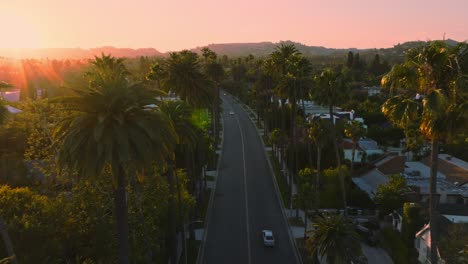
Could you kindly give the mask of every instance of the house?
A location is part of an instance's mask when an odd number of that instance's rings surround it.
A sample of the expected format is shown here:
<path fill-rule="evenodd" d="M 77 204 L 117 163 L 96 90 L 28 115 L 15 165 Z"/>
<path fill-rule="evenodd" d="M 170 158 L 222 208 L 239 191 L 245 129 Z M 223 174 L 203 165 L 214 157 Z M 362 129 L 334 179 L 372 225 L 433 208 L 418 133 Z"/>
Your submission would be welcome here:
<path fill-rule="evenodd" d="M 364 191 L 368 194 L 370 198 L 374 197 L 378 189 L 379 185 L 387 183 L 390 181 L 390 176 L 394 174 L 401 174 L 404 170 L 404 166 L 405 158 L 400 156 L 394 155 L 388 155 L 376 161 L 372 164 L 372 168 L 358 177 L 353 177 L 352 180 L 360 189 Z"/>
<path fill-rule="evenodd" d="M 447 154 L 439 154 L 438 158 L 438 170 L 446 176 L 446 180 L 456 185 L 460 186 L 468 182 L 468 163 L 462 160 Z M 425 165 L 430 166 L 430 159 L 429 157 L 422 160 Z"/>
<path fill-rule="evenodd" d="M 17 114 L 22 112 L 22 110 L 16 108 L 9 105 L 6 105 L 5 107 L 10 114 Z"/>
<path fill-rule="evenodd" d="M 367 91 L 368 96 L 373 96 L 381 93 L 382 87 L 375 86 L 372 86 L 368 87 L 363 87 L 362 89 L 365 91 Z"/>
<path fill-rule="evenodd" d="M 405 162 L 405 170 L 402 175 L 406 178 L 407 185 L 417 192 L 418 196 L 418 201 L 425 203 L 428 202 L 430 194 L 430 167 L 422 162 Z M 447 176 L 439 170 L 437 174 L 437 192 L 439 196 L 439 204 L 460 204 L 468 206 L 468 188 L 461 187 L 456 184 L 449 181 Z"/>
<path fill-rule="evenodd" d="M 2 96 L 5 101 L 14 102 L 18 102 L 20 99 L 20 91 L 21 90 L 18 89 L 14 90 L 3 92 Z"/>
<path fill-rule="evenodd" d="M 449 229 L 456 227 L 463 231 L 463 233 L 468 232 L 468 207 L 464 206 L 451 206 L 447 207 L 441 206 L 439 207 L 440 215 L 438 218 L 439 230 L 440 239 L 446 237 L 449 233 Z M 415 247 L 419 254 L 418 261 L 421 263 L 430 263 L 430 244 L 431 238 L 430 227 L 430 223 L 428 223 L 418 232 L 416 233 L 414 243 L 415 243 Z M 444 247 L 441 247 L 439 243 L 439 247 L 437 251 L 439 256 L 439 263 L 446 263 L 445 259 L 447 258 L 449 253 L 444 251 Z M 456 213 L 456 215 L 448 215 L 449 210 L 452 210 L 452 213 Z M 454 209 L 458 212 L 453 212 Z M 460 248 L 461 251 L 464 248 Z"/>
<path fill-rule="evenodd" d="M 358 177 L 352 179 L 357 186 L 368 194 L 370 198 L 374 197 L 379 185 L 387 183 L 390 179 L 390 175 L 395 174 L 399 174 L 405 177 L 407 184 L 414 192 L 407 193 L 407 198 L 414 202 L 428 203 L 430 195 L 430 167 L 421 162 L 405 162 L 405 157 L 399 156 L 387 156 L 373 163 L 373 167 L 369 170 Z M 439 205 L 462 205 L 468 207 L 468 186 L 462 185 L 458 185 L 446 180 L 447 176 L 439 171 L 437 175 L 437 192 L 439 196 Z"/>
<path fill-rule="evenodd" d="M 430 231 L 429 229 L 430 225 L 428 222 L 415 236 L 415 247 L 418 252 L 418 259 L 419 263 L 431 263 L 430 258 L 430 246 L 431 236 Z M 438 260 L 438 262 L 442 264 L 445 264 L 445 261 L 440 257 L 440 253 L 438 249 L 439 262 Z"/>
<path fill-rule="evenodd" d="M 361 138 L 357 143 L 354 158 L 354 162 L 366 162 L 372 159 L 373 156 L 378 156 L 384 154 L 383 150 L 379 148 L 377 142 L 371 139 L 367 138 Z M 343 149 L 344 153 L 344 158 L 351 161 L 352 159 L 352 152 L 354 145 L 351 139 L 343 139 L 342 144 Z"/>

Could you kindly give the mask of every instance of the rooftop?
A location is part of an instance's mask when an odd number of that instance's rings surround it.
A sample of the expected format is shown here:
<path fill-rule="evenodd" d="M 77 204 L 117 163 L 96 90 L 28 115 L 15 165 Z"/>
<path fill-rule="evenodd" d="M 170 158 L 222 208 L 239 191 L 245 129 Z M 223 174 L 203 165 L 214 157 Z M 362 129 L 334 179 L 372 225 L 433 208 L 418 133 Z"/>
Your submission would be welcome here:
<path fill-rule="evenodd" d="M 449 155 L 445 154 L 439 154 L 438 170 L 446 176 L 447 180 L 458 185 L 468 182 L 468 163 L 464 161 Z M 430 162 L 429 158 L 421 160 L 425 165 L 430 166 Z"/>

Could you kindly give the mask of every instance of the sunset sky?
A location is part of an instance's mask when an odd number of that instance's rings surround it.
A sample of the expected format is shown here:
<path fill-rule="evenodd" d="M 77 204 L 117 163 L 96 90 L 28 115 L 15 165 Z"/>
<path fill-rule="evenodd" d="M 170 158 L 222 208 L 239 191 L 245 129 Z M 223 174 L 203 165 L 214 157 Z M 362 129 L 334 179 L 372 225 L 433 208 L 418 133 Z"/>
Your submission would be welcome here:
<path fill-rule="evenodd" d="M 130 1 L 118 0 L 18 0 L 12 1 L 0 0 L 0 48 L 96 47 L 101 46 L 127 47 L 134 48 L 153 47 L 161 51 L 177 50 L 215 43 L 250 42 L 291 40 L 311 45 L 339 48 L 367 48 L 390 47 L 397 43 L 412 40 L 429 40 L 447 38 L 463 41 L 468 40 L 468 0 L 447 0 L 443 1 L 429 0 L 278 0 L 134 0 Z"/>

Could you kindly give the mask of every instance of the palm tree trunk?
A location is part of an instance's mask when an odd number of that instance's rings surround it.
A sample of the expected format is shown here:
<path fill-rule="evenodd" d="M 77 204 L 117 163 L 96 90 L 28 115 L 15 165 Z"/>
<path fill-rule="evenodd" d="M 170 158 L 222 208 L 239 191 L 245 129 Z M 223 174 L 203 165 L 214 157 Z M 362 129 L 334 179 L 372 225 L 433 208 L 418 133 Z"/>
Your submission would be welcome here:
<path fill-rule="evenodd" d="M 113 167 L 114 174 L 117 178 L 117 188 L 115 191 L 115 196 L 114 200 L 115 206 L 115 211 L 117 228 L 118 244 L 118 262 L 121 264 L 130 264 L 130 251 L 128 235 L 129 231 L 128 226 L 128 216 L 127 207 L 126 188 L 127 184 L 124 170 L 121 165 L 117 165 Z"/>
<path fill-rule="evenodd" d="M 439 236 L 438 231 L 438 209 L 437 211 L 438 204 L 437 183 L 438 154 L 438 143 L 437 139 L 433 138 L 431 142 L 431 159 L 430 182 L 430 198 L 429 202 L 430 212 L 430 230 L 431 238 L 430 249 L 431 263 L 438 264 L 438 240 Z"/>
<path fill-rule="evenodd" d="M 316 184 L 316 207 L 317 211 L 319 210 L 320 206 L 320 197 L 319 193 L 320 187 L 320 179 L 321 161 L 321 148 L 317 146 L 317 165 Z"/>
<path fill-rule="evenodd" d="M 140 189 L 136 180 L 136 176 L 134 173 L 131 178 L 131 184 L 132 184 L 135 196 L 137 208 L 138 208 L 138 221 L 139 221 L 141 226 L 142 226 L 145 251 L 145 262 L 149 264 L 152 263 L 153 253 L 150 245 L 150 240 L 146 223 L 144 218 L 142 206 L 142 202 Z"/>
<path fill-rule="evenodd" d="M 175 212 L 175 203 L 174 198 L 175 194 L 174 179 L 174 172 L 173 161 L 168 161 L 168 169 L 166 175 L 169 186 L 169 197 L 168 218 L 168 222 L 169 242 L 170 258 L 171 264 L 177 264 L 177 247 L 176 232 L 176 228 L 175 221 L 176 223 Z"/>
<path fill-rule="evenodd" d="M 305 206 L 304 209 L 304 232 L 303 239 L 304 237 L 304 242 L 306 242 L 307 236 L 307 206 Z"/>
<path fill-rule="evenodd" d="M 344 179 L 341 167 L 341 160 L 339 151 L 335 126 L 333 112 L 333 106 L 331 105 L 330 104 L 329 109 L 330 119 L 332 123 L 332 127 L 331 128 L 332 132 L 332 136 L 334 143 L 334 147 L 336 160 L 337 164 L 339 180 L 340 181 L 340 185 L 342 192 L 342 196 L 343 204 L 344 214 L 347 215 L 347 209 L 346 193 Z"/>
<path fill-rule="evenodd" d="M 10 237 L 8 233 L 7 227 L 2 216 L 0 216 L 0 235 L 1 235 L 6 248 L 6 251 L 8 255 L 8 257 L 12 257 L 13 258 L 9 261 L 13 264 L 17 264 L 17 260 L 16 256 L 14 252 L 13 245 L 11 241 Z"/>
<path fill-rule="evenodd" d="M 355 176 L 354 175 L 354 167 L 355 153 L 357 142 L 353 142 L 352 156 L 351 161 L 351 177 Z"/>
<path fill-rule="evenodd" d="M 214 106 L 214 140 L 215 150 L 217 149 L 218 145 L 218 141 L 219 141 L 218 137 L 219 121 L 219 87 L 218 83 L 215 83 L 215 87 Z"/>
<path fill-rule="evenodd" d="M 182 233 L 182 237 L 183 241 L 182 246 L 182 252 L 184 252 L 184 263 L 187 264 L 187 252 L 186 243 L 185 226 L 184 217 L 182 207 L 181 190 L 179 180 L 177 176 L 176 175 L 175 179 L 177 191 L 178 199 L 179 220 L 180 224 L 180 229 Z"/>

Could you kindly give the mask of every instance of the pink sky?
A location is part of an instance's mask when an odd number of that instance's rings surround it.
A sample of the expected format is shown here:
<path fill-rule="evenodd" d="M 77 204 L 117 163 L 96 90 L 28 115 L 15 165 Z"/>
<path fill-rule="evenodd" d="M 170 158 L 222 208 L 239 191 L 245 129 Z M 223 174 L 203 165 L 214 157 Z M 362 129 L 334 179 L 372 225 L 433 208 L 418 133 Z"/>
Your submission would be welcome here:
<path fill-rule="evenodd" d="M 397 43 L 412 40 L 442 39 L 444 35 L 448 38 L 464 41 L 468 39 L 468 0 L 448 0 L 442 1 L 426 0 L 285 0 L 133 0 L 17 0 L 13 1 L 0 1 L 0 48 L 92 47 L 109 46 L 137 48 L 142 47 L 153 47 L 161 51 L 177 50 L 215 43 L 250 42 L 290 40 L 312 45 L 340 48 L 369 48 L 390 47 Z"/>

